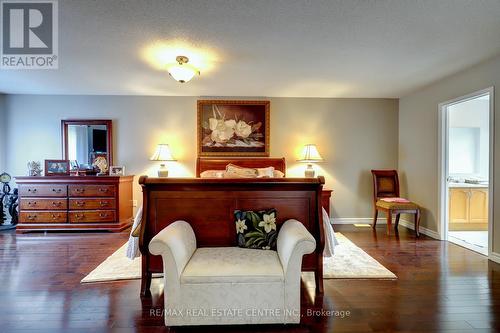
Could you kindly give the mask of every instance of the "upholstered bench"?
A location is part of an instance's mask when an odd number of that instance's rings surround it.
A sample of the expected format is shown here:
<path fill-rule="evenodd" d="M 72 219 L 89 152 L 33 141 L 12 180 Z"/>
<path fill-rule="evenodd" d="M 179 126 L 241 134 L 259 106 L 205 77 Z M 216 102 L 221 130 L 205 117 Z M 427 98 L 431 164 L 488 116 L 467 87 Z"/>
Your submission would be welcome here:
<path fill-rule="evenodd" d="M 281 323 L 300 323 L 300 285 L 302 256 L 313 252 L 316 246 L 315 240 L 302 224 L 295 220 L 288 220 L 282 226 L 279 232 L 277 242 L 277 251 L 249 249 L 230 247 L 196 248 L 196 239 L 192 227 L 186 221 L 176 221 L 164 229 L 153 238 L 149 245 L 150 252 L 155 255 L 162 255 L 164 272 L 165 322 L 166 326 L 197 325 L 246 324 Z"/>

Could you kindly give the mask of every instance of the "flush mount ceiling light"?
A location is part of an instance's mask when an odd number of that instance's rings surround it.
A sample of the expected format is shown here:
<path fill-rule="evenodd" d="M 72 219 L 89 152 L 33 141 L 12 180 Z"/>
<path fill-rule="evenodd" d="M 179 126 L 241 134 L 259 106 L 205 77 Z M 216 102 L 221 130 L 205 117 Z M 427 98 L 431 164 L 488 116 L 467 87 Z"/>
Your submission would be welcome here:
<path fill-rule="evenodd" d="M 200 71 L 192 65 L 188 64 L 189 58 L 185 56 L 177 56 L 176 58 L 177 64 L 170 65 L 167 69 L 169 73 L 169 75 L 173 77 L 177 82 L 184 83 L 190 81 L 196 74 L 200 76 Z"/>

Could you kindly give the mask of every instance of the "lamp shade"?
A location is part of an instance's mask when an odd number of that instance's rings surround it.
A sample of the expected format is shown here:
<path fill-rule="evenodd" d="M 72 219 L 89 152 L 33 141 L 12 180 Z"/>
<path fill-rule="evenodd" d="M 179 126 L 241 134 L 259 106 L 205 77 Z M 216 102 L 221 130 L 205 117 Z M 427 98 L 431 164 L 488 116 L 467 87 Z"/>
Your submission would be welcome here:
<path fill-rule="evenodd" d="M 172 155 L 168 144 L 158 144 L 158 145 L 154 154 L 151 158 L 151 160 L 156 161 L 176 161 L 173 157 Z"/>
<path fill-rule="evenodd" d="M 200 75 L 199 70 L 192 65 L 188 64 L 189 60 L 186 56 L 178 56 L 176 59 L 177 63 L 171 65 L 167 67 L 168 72 L 177 82 L 184 83 L 190 81 L 196 74 Z"/>
<path fill-rule="evenodd" d="M 323 159 L 319 153 L 315 144 L 308 144 L 304 146 L 302 153 L 302 159 L 299 160 L 299 162 L 311 163 L 316 162 L 321 162 L 324 160 Z"/>
<path fill-rule="evenodd" d="M 177 81 L 181 83 L 184 83 L 190 81 L 195 75 L 199 73 L 197 70 L 185 64 L 186 65 L 174 65 L 168 69 L 169 74 Z"/>

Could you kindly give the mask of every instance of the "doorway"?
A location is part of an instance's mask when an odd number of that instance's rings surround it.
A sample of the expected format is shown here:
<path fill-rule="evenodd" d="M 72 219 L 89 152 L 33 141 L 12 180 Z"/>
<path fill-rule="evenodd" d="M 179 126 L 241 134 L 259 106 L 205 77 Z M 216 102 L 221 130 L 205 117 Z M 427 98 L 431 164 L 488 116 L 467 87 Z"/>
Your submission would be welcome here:
<path fill-rule="evenodd" d="M 441 222 L 440 229 L 441 239 L 446 240 L 484 255 L 488 255 L 491 251 L 491 239 L 490 232 L 492 224 L 492 201 L 493 167 L 493 88 L 490 88 L 439 104 L 440 120 L 440 159 L 439 164 L 440 178 L 440 212 Z"/>

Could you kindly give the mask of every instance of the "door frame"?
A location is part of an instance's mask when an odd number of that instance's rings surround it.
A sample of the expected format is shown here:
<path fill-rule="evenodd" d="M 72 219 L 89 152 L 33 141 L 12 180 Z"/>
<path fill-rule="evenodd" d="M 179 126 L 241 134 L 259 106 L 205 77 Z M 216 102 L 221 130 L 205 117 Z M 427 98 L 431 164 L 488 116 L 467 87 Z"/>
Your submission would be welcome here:
<path fill-rule="evenodd" d="M 493 248 L 493 211 L 494 159 L 494 103 L 495 99 L 494 94 L 494 87 L 493 86 L 443 102 L 438 104 L 438 216 L 440 223 L 438 223 L 438 232 L 441 240 L 448 240 L 448 214 L 449 200 L 447 179 L 448 175 L 448 151 L 449 147 L 448 138 L 448 131 L 449 119 L 447 109 L 449 106 L 489 94 L 490 99 L 489 128 L 489 172 L 488 195 L 488 256 L 491 255 Z"/>

